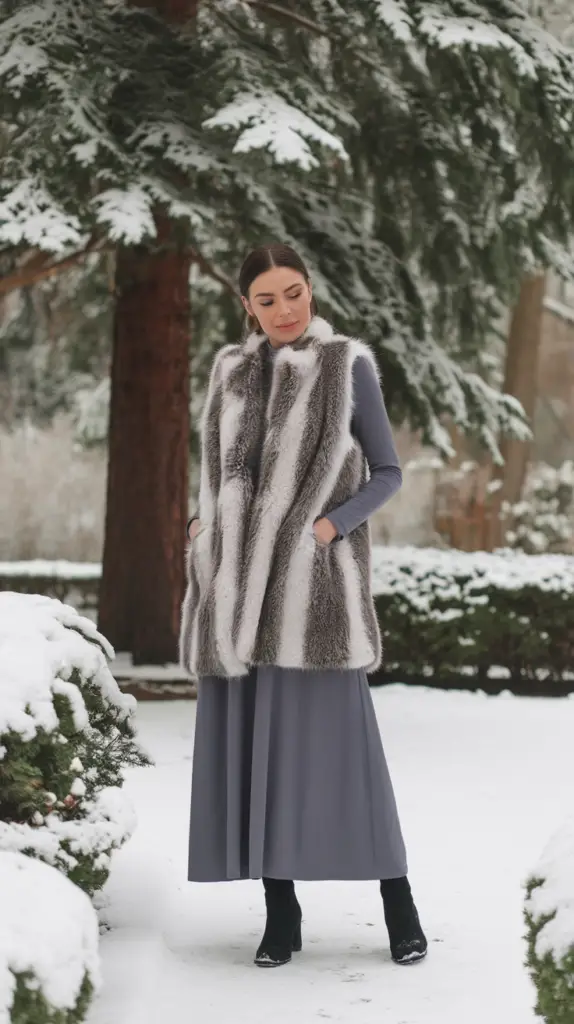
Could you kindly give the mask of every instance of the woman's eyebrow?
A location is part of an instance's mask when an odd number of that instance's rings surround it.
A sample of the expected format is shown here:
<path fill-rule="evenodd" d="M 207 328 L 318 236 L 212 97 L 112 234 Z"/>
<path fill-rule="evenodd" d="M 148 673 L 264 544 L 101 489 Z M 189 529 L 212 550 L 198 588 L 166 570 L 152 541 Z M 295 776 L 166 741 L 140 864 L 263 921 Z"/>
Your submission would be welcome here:
<path fill-rule="evenodd" d="M 255 297 L 265 296 L 269 296 L 273 297 L 276 293 L 268 292 L 264 292 L 260 293 L 256 293 Z M 295 287 L 299 285 L 299 282 L 295 282 L 293 285 L 289 286 L 285 289 L 284 288 L 284 293 L 286 293 Z"/>

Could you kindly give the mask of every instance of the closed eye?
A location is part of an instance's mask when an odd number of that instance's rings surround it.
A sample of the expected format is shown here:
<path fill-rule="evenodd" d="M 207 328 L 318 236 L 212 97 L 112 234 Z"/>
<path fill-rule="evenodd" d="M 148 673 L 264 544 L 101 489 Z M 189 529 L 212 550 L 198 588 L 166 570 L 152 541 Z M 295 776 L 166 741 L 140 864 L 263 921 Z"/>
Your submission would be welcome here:
<path fill-rule="evenodd" d="M 295 299 L 297 299 L 302 294 L 302 290 L 299 291 L 299 292 L 289 295 L 288 298 Z M 272 299 L 268 301 L 262 301 L 261 304 L 263 306 L 269 306 L 273 304 L 273 300 Z"/>

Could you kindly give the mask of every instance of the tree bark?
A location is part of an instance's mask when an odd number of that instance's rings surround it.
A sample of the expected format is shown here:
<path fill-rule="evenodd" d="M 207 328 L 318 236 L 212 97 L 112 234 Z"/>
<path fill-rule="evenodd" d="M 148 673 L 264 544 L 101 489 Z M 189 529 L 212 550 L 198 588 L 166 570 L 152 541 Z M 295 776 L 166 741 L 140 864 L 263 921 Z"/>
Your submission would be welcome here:
<path fill-rule="evenodd" d="M 527 278 L 523 281 L 517 302 L 512 315 L 507 344 L 505 370 L 504 391 L 520 401 L 529 419 L 534 415 L 537 392 L 538 367 L 542 328 L 543 303 L 546 287 L 546 274 L 539 274 Z M 513 504 L 520 500 L 532 446 L 530 442 L 504 437 L 500 446 L 505 463 L 499 472 L 503 483 L 499 493 L 501 502 L 505 500 Z"/>
<path fill-rule="evenodd" d="M 520 401 L 530 421 L 534 414 L 537 392 L 538 366 L 542 329 L 543 302 L 546 289 L 546 274 L 530 275 L 523 280 L 517 301 L 512 314 L 507 342 L 503 391 Z M 503 512 L 503 503 L 508 502 L 511 506 L 520 500 L 531 450 L 531 442 L 505 437 L 499 442 L 504 464 L 496 467 L 493 472 L 493 479 L 501 481 L 501 485 L 492 498 L 490 503 L 491 513 L 490 548 L 494 549 L 504 545 L 506 531 L 512 527 L 512 514 Z"/>
<path fill-rule="evenodd" d="M 102 573 L 97 626 L 118 651 L 131 652 L 134 664 L 176 662 L 181 606 L 184 594 L 185 523 L 187 518 L 189 462 L 189 367 L 190 333 L 189 285 L 191 250 L 177 246 L 169 220 L 157 211 L 158 243 L 154 250 L 144 247 L 126 247 L 119 249 L 116 272 L 116 300 L 111 381 L 107 499 Z M 167 20 L 179 25 L 195 17 L 199 0 L 133 0 L 132 6 L 153 7 Z"/>
<path fill-rule="evenodd" d="M 116 275 L 116 301 L 112 371 L 106 521 L 98 626 L 118 650 L 131 651 L 134 664 L 175 662 L 180 613 L 184 590 L 184 554 L 188 493 L 189 431 L 189 255 L 171 248 L 154 254 L 144 248 L 126 248 L 119 250 Z M 162 223 L 162 237 L 169 238 L 169 224 Z"/>

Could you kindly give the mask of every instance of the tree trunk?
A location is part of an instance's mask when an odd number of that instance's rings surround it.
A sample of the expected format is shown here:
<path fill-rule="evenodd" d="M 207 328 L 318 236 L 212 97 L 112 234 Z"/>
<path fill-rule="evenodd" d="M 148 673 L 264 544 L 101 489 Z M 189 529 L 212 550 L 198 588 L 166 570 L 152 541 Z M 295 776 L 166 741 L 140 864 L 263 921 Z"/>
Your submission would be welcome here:
<path fill-rule="evenodd" d="M 518 300 L 512 315 L 507 344 L 504 386 L 503 390 L 520 401 L 529 419 L 534 415 L 537 391 L 538 366 L 542 327 L 543 302 L 546 288 L 546 274 L 527 277 L 522 284 Z M 513 504 L 520 500 L 528 463 L 531 452 L 531 442 L 504 437 L 500 445 L 505 464 L 501 469 L 502 486 L 499 497 Z"/>
<path fill-rule="evenodd" d="M 184 594 L 184 557 L 189 475 L 189 359 L 190 337 L 189 279 L 191 253 L 176 245 L 169 220 L 157 210 L 158 245 L 154 251 L 144 247 L 125 247 L 119 250 L 116 272 L 116 292 L 111 389 L 107 499 L 103 561 L 97 626 L 118 650 L 131 652 L 134 664 L 175 662 L 176 658 L 181 606 Z M 199 0 L 129 0 L 131 6 L 152 8 L 172 24 L 183 24 L 196 18 Z"/>
<path fill-rule="evenodd" d="M 189 433 L 189 281 L 190 256 L 174 248 L 154 253 L 142 248 L 122 248 L 118 254 L 111 396 L 106 524 L 98 626 L 118 650 L 132 652 L 134 664 L 176 661 L 180 611 L 184 590 L 184 552 L 188 494 Z M 169 239 L 169 223 L 160 225 L 163 240 Z"/>

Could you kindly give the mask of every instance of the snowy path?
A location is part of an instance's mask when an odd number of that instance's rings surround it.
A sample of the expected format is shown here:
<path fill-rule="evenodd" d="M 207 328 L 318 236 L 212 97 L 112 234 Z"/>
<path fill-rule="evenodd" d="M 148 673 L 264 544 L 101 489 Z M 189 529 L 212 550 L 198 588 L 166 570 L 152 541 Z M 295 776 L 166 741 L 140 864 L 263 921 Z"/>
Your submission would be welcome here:
<path fill-rule="evenodd" d="M 104 896 L 103 918 L 112 928 L 102 939 L 104 988 L 91 1013 L 88 1024 L 307 1024 L 323 1020 L 371 1024 L 534 1024 L 533 991 L 524 964 L 521 880 L 536 861 L 551 832 L 571 807 L 574 770 L 574 699 L 542 700 L 443 692 L 399 686 L 372 690 L 397 796 L 410 859 L 410 878 L 429 941 L 429 959 L 411 968 L 398 968 L 390 959 L 377 883 L 337 882 L 297 883 L 304 914 L 304 947 L 291 964 L 274 971 L 261 971 L 251 961 L 265 922 L 261 882 L 200 885 L 186 882 L 187 834 L 195 702 L 150 703 L 139 706 L 140 737 L 158 764 L 155 768 L 130 770 L 128 786 L 141 822 L 133 839 L 118 854 Z"/>

